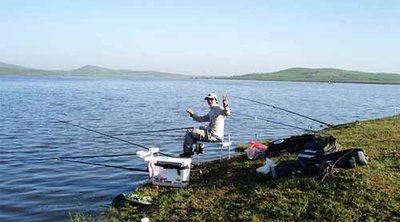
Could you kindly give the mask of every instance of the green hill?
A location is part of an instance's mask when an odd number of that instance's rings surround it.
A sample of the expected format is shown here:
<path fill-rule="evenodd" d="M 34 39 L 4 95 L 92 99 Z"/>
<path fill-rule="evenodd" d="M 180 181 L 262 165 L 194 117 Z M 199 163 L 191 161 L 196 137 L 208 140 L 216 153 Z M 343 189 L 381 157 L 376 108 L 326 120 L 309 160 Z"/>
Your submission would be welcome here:
<path fill-rule="evenodd" d="M 328 68 L 291 68 L 289 69 L 267 73 L 256 73 L 232 76 L 230 77 L 212 77 L 210 78 L 227 79 L 250 80 L 281 81 L 293 81 L 316 82 L 342 82 L 365 83 L 396 84 L 400 84 L 400 74 L 384 73 L 371 73 Z M 112 69 L 91 65 L 87 65 L 77 69 L 71 70 L 49 70 L 33 69 L 17 65 L 7 64 L 0 61 L 0 74 L 14 74 L 37 75 L 53 75 L 74 76 L 113 77 L 148 79 L 188 79 L 195 78 L 188 75 L 179 74 L 154 71 L 138 71 L 122 69 Z"/>
<path fill-rule="evenodd" d="M 96 66 L 91 65 L 87 65 L 77 69 L 71 70 L 44 70 L 28 68 L 16 65 L 13 65 L 0 62 L 0 74 L 11 74 L 34 75 L 52 75 L 56 76 L 60 75 L 65 76 L 82 76 L 105 77 L 117 77 L 126 78 L 149 79 L 190 79 L 191 77 L 187 75 L 171 73 L 162 72 L 154 71 L 144 71 L 122 70 L 117 70 Z"/>
<path fill-rule="evenodd" d="M 4 63 L 0 61 L 0 69 L 4 68 L 5 69 L 18 69 L 22 70 L 24 69 L 28 69 L 28 68 L 21 66 L 10 64 Z"/>
<path fill-rule="evenodd" d="M 370 73 L 364 72 L 343 70 L 339 69 L 323 68 L 316 69 L 310 68 L 292 68 L 284 70 L 268 73 L 256 73 L 250 74 L 240 75 L 229 77 L 229 79 L 254 80 L 277 81 L 295 81 L 318 82 L 348 82 L 371 83 L 381 83 L 400 84 L 400 74 L 380 73 Z"/>
<path fill-rule="evenodd" d="M 17 65 L 10 64 L 4 63 L 0 61 L 0 74 L 47 74 L 50 72 L 43 70 L 33 69 Z"/>
<path fill-rule="evenodd" d="M 64 71 L 67 73 L 85 74 L 114 74 L 118 73 L 117 71 L 106 68 L 101 67 L 97 66 L 89 65 L 87 65 L 80 68 L 69 71 Z"/>

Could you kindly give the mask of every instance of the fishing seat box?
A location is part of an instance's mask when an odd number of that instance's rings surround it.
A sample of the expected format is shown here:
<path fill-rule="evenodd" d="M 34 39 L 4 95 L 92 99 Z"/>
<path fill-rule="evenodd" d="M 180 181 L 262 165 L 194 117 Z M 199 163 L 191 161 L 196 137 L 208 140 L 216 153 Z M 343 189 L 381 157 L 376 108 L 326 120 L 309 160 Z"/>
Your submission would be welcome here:
<path fill-rule="evenodd" d="M 167 186 L 176 187 L 186 187 L 189 183 L 190 176 L 191 158 L 180 158 L 162 157 L 158 157 L 155 162 L 155 166 L 159 174 L 151 178 L 153 185 Z"/>

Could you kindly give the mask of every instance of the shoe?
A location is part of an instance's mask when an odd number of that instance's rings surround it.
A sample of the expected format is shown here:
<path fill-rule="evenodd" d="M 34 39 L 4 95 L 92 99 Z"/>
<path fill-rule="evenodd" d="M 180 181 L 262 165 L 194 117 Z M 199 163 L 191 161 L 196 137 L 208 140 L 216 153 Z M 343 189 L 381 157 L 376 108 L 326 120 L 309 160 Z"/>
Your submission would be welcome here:
<path fill-rule="evenodd" d="M 192 152 L 190 153 L 183 153 L 178 156 L 181 158 L 190 158 L 195 154 Z"/>
<path fill-rule="evenodd" d="M 256 172 L 264 174 L 266 174 L 270 173 L 272 167 L 275 167 L 275 163 L 272 159 L 268 158 L 266 158 L 266 161 L 265 165 L 256 169 Z"/>
<path fill-rule="evenodd" d="M 268 174 L 271 170 L 271 167 L 267 165 L 265 165 L 256 169 L 256 172 L 264 174 Z"/>
<path fill-rule="evenodd" d="M 195 150 L 194 150 L 196 154 L 200 155 L 198 154 L 204 154 L 204 149 L 205 145 L 203 143 L 199 143 L 198 145 L 197 143 Z"/>

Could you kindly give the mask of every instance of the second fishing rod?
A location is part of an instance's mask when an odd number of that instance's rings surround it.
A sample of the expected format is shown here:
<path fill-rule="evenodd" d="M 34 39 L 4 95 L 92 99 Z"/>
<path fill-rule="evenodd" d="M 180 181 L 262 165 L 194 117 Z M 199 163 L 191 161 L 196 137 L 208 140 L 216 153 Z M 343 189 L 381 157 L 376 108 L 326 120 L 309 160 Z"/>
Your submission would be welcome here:
<path fill-rule="evenodd" d="M 131 142 L 127 140 L 114 136 L 108 134 L 92 129 L 79 125 L 71 123 L 70 122 L 61 120 L 55 119 L 56 122 L 58 122 L 62 123 L 76 127 L 87 130 L 88 131 L 96 133 L 104 136 L 107 137 L 121 141 L 127 143 L 131 145 L 133 145 L 146 150 L 150 150 L 151 149 L 147 147 L 136 143 Z M 158 153 L 168 157 L 175 157 L 173 156 L 168 154 L 162 153 L 164 152 L 160 152 Z"/>
<path fill-rule="evenodd" d="M 293 128 L 315 133 L 319 132 L 318 130 L 314 130 L 301 127 L 285 123 L 272 120 L 267 119 L 260 117 L 255 116 L 247 115 L 243 113 L 238 113 L 238 115 L 248 118 L 259 120 L 262 120 L 266 122 L 272 123 L 278 125 L 285 126 L 291 128 Z"/>
<path fill-rule="evenodd" d="M 242 97 L 236 96 L 230 96 L 230 97 L 239 99 L 255 103 L 271 107 L 275 109 L 277 109 L 288 113 L 302 117 L 319 123 L 325 125 L 329 127 L 333 127 L 334 125 L 328 123 L 302 114 L 296 112 L 283 108 L 270 104 L 269 104 L 255 100 Z"/>

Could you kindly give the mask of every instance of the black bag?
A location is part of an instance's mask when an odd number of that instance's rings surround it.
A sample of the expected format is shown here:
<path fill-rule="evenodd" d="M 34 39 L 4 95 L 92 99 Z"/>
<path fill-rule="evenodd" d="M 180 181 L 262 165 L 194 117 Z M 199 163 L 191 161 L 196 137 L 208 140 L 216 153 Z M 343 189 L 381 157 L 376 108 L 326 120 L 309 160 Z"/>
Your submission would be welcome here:
<path fill-rule="evenodd" d="M 275 166 L 271 168 L 271 175 L 273 179 L 288 177 L 291 177 L 301 175 L 307 175 L 311 173 L 312 169 L 308 170 L 306 168 L 300 161 L 294 160 L 289 160 L 291 161 L 286 161 L 282 162 Z"/>
<path fill-rule="evenodd" d="M 275 166 L 271 168 L 271 175 L 273 179 L 288 177 L 299 176 L 310 176 L 317 175 L 320 171 L 320 167 L 312 164 L 306 165 L 302 162 L 298 160 L 289 160 L 291 161 L 286 161 L 282 162 Z"/>
<path fill-rule="evenodd" d="M 275 166 L 271 168 L 271 175 L 273 179 L 294 176 L 302 175 L 303 176 L 312 176 L 316 175 L 320 173 L 327 167 L 341 168 L 345 169 L 357 167 L 355 166 L 360 165 L 367 165 L 367 157 L 362 149 L 355 148 L 332 153 L 325 155 L 318 156 L 310 158 L 299 158 L 295 161 L 288 161 L 282 162 Z"/>
<path fill-rule="evenodd" d="M 357 167 L 355 166 L 360 165 L 367 165 L 367 159 L 368 159 L 363 150 L 359 148 L 352 148 L 354 149 L 350 149 L 344 150 L 326 155 L 325 156 L 312 158 L 304 162 L 305 165 L 314 165 L 317 167 L 319 167 L 323 165 L 327 166 L 328 165 L 332 167 L 339 168 L 344 168 L 344 169 Z"/>
<path fill-rule="evenodd" d="M 294 136 L 284 139 L 272 141 L 272 142 L 268 144 L 268 148 L 266 152 L 266 156 L 270 158 L 271 157 L 279 156 L 286 153 L 302 155 L 302 156 L 310 158 L 312 157 L 319 156 L 331 153 L 340 150 L 340 146 L 334 137 L 330 135 L 325 136 L 319 135 L 309 134 L 305 134 L 300 136 Z"/>

